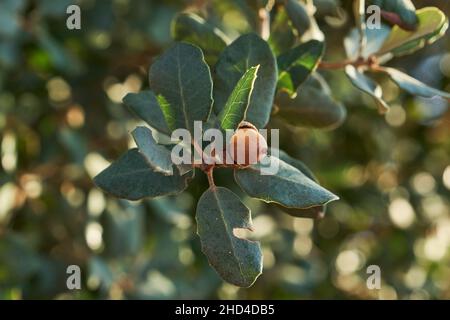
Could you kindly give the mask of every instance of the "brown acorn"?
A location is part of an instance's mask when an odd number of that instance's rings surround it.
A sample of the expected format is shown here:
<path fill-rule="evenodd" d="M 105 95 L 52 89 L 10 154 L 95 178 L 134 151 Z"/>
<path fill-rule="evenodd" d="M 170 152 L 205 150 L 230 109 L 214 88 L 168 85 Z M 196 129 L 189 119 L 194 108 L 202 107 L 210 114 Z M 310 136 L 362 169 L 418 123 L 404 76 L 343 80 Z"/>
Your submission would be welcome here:
<path fill-rule="evenodd" d="M 267 151 L 268 147 L 266 139 L 261 135 L 253 124 L 243 121 L 231 138 L 229 149 L 230 155 L 236 165 L 248 166 L 259 162 L 263 157 L 267 155 Z"/>

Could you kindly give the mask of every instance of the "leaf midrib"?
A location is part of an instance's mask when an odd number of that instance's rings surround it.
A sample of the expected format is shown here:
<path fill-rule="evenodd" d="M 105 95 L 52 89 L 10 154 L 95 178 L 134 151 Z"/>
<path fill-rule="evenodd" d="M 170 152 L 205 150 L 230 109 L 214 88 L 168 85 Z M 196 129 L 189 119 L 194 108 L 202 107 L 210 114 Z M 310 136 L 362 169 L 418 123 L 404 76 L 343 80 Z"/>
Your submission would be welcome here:
<path fill-rule="evenodd" d="M 213 192 L 214 197 L 217 203 L 218 208 L 220 213 L 220 216 L 225 227 L 226 233 L 230 243 L 230 245 L 232 249 L 233 255 L 236 259 L 240 273 L 242 277 L 243 282 L 244 281 L 246 280 L 242 269 L 241 263 L 237 255 L 236 254 L 235 248 L 233 244 L 233 240 L 230 234 L 229 229 L 224 217 L 223 212 L 224 212 L 221 205 L 220 206 L 220 201 L 217 195 L 217 188 L 216 190 L 212 189 L 211 192 Z"/>
<path fill-rule="evenodd" d="M 186 128 L 190 131 L 191 131 L 189 124 L 187 112 L 186 108 L 186 104 L 184 94 L 184 92 L 181 81 L 181 75 L 180 56 L 180 50 L 178 46 L 177 48 L 177 72 L 178 84 L 180 95 L 182 107 L 183 115 Z"/>

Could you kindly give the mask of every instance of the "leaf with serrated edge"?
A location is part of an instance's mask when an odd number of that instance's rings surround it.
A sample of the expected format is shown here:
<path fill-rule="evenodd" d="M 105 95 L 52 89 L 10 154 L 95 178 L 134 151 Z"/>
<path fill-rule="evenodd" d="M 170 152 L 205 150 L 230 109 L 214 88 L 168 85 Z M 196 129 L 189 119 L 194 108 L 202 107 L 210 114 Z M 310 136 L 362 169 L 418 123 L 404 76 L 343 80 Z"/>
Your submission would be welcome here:
<path fill-rule="evenodd" d="M 157 144 L 152 135 L 151 130 L 145 127 L 139 126 L 134 130 L 133 129 L 132 135 L 138 147 L 140 152 L 144 155 L 150 165 L 156 172 L 160 172 L 166 175 L 173 175 L 173 164 L 171 160 L 171 154 L 169 150 L 165 147 Z"/>
<path fill-rule="evenodd" d="M 266 41 L 254 34 L 248 34 L 242 36 L 237 39 L 223 51 L 215 68 L 214 97 L 214 109 L 216 114 L 220 114 L 224 107 L 231 93 L 239 80 L 248 69 L 253 66 L 260 65 L 258 72 L 258 77 L 255 82 L 251 101 L 248 107 L 245 121 L 250 122 L 258 128 L 263 128 L 267 123 L 270 117 L 276 85 L 277 77 L 277 68 L 275 58 L 271 50 Z"/>
<path fill-rule="evenodd" d="M 220 125 L 222 129 L 236 129 L 240 123 L 244 120 L 249 103 L 250 103 L 255 81 L 257 77 L 257 73 L 259 68 L 259 65 L 247 70 L 245 74 L 241 78 L 236 85 L 227 101 L 225 106 L 219 115 Z"/>
<path fill-rule="evenodd" d="M 152 169 L 147 162 L 144 156 L 139 152 L 137 147 L 129 150 L 113 163 L 94 178 L 94 183 L 104 191 L 116 197 L 131 200 L 137 200 L 146 197 L 154 197 L 166 195 L 176 194 L 184 190 L 187 186 L 187 182 L 190 175 L 181 176 L 175 171 L 173 176 L 167 176 Z"/>
<path fill-rule="evenodd" d="M 174 118 L 172 127 L 170 129 L 186 128 L 193 134 L 194 121 L 206 121 L 210 113 L 212 105 L 212 82 L 209 68 L 204 59 L 202 51 L 198 47 L 185 43 L 177 43 L 155 60 L 150 69 L 149 76 L 150 87 L 158 97 L 160 102 L 164 99 L 164 107 L 169 109 L 165 113 Z"/>
<path fill-rule="evenodd" d="M 386 112 L 389 110 L 389 106 L 386 103 L 382 98 L 382 90 L 380 86 L 373 80 L 357 70 L 354 66 L 350 65 L 346 65 L 345 72 L 348 77 L 353 85 L 360 90 L 372 97 L 377 106 L 378 109 L 381 114 Z"/>
<path fill-rule="evenodd" d="M 235 229 L 252 229 L 250 211 L 232 191 L 222 187 L 210 187 L 199 199 L 196 212 L 197 230 L 201 242 L 202 250 L 207 257 L 210 264 L 219 274 L 226 281 L 239 287 L 247 287 L 251 286 L 262 271 L 262 255 L 259 243 L 239 238 L 234 234 Z"/>
<path fill-rule="evenodd" d="M 268 168 L 260 163 L 251 166 L 244 169 L 234 169 L 235 180 L 244 191 L 252 197 L 260 199 L 266 202 L 274 202 L 289 208 L 298 208 L 303 209 L 323 205 L 338 199 L 338 197 L 329 191 L 319 185 L 296 168 L 281 160 L 272 156 L 268 156 L 267 162 L 278 168 L 278 172 L 272 175 Z"/>

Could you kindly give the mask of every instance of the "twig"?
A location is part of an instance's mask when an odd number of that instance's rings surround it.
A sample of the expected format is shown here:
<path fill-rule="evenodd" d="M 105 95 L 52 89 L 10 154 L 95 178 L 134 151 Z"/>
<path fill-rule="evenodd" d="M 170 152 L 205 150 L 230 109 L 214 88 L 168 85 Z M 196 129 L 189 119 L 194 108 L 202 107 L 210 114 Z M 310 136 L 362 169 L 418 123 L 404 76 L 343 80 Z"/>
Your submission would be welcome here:
<path fill-rule="evenodd" d="M 331 70 L 342 69 L 346 67 L 348 65 L 352 65 L 355 67 L 366 66 L 370 68 L 376 67 L 378 64 L 376 57 L 372 56 L 370 58 L 364 59 L 360 58 L 356 60 L 345 60 L 337 62 L 331 62 L 321 61 L 318 66 L 318 69 L 327 70 Z"/>
<path fill-rule="evenodd" d="M 358 57 L 361 57 L 362 55 L 367 42 L 366 31 L 365 33 L 366 28 L 365 15 L 365 0 L 357 0 L 353 2 L 354 8 L 355 22 L 358 23 L 358 29 L 360 38 L 359 40 L 358 53 Z"/>
<path fill-rule="evenodd" d="M 205 172 L 208 178 L 208 180 L 210 188 L 214 189 L 216 186 L 214 181 L 213 174 L 214 166 L 210 166 Z"/>

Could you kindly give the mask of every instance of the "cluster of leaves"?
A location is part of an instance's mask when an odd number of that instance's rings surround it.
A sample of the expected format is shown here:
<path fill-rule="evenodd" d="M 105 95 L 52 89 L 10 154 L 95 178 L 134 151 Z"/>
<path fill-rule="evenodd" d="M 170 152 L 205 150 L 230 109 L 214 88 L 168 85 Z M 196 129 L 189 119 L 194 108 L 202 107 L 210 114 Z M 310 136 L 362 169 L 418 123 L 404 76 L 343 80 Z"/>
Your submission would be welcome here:
<path fill-rule="evenodd" d="M 304 42 L 301 37 L 316 24 L 309 14 L 311 7 L 298 1 L 289 0 L 277 7 L 273 33 L 267 42 L 255 34 L 245 34 L 230 43 L 224 32 L 194 13 L 181 13 L 173 22 L 173 36 L 179 41 L 153 62 L 149 72 L 150 90 L 126 95 L 123 102 L 155 131 L 155 135 L 170 135 L 176 128 L 186 128 L 194 135 L 194 121 L 201 121 L 209 127 L 235 130 L 244 119 L 260 128 L 267 126 L 271 115 L 275 97 L 276 113 L 292 125 L 301 125 L 305 120 L 312 124 L 331 126 L 340 123 L 344 114 L 342 105 L 336 103 L 325 94 L 319 80 L 312 78 L 306 86 L 301 86 L 316 69 L 324 53 L 324 42 L 314 39 Z M 446 30 L 447 20 L 444 14 L 436 8 L 425 8 L 418 11 L 413 31 L 406 31 L 396 25 L 385 33 L 365 28 L 365 1 L 355 1 L 355 15 L 360 24 L 345 41 L 349 60 L 344 65 L 346 74 L 356 87 L 374 97 L 380 111 L 385 112 L 389 106 L 382 100 L 380 87 L 372 80 L 364 75 L 364 71 L 386 72 L 400 87 L 412 93 L 427 97 L 438 95 L 450 97 L 447 93 L 429 87 L 395 69 L 381 67 L 378 62 L 393 56 L 411 52 L 436 39 Z M 202 249 L 210 263 L 225 280 L 239 286 L 250 287 L 262 271 L 262 256 L 259 244 L 236 236 L 235 229 L 252 229 L 250 211 L 232 191 L 211 182 L 209 188 L 198 201 L 196 217 L 198 234 L 202 244 Z M 174 167 L 170 159 L 171 146 L 157 143 L 150 128 L 138 127 L 132 133 L 138 148 L 130 150 L 95 178 L 96 185 L 116 197 L 134 200 L 143 198 L 177 194 L 186 189 L 195 172 L 195 167 Z M 264 175 L 264 165 L 258 164 L 245 168 L 235 166 L 234 175 L 237 183 L 251 197 L 275 203 L 293 215 L 305 212 L 322 213 L 325 205 L 338 197 L 318 185 L 304 164 L 284 153 L 280 158 L 270 156 L 270 162 L 276 161 L 279 169 L 275 175 Z M 292 42 L 277 43 L 276 35 L 290 26 L 294 27 Z M 386 9 L 401 12 L 412 9 L 405 2 L 398 2 L 396 7 Z M 295 102 L 307 100 L 312 104 L 306 108 L 310 115 L 303 117 L 305 106 Z M 268 4 L 260 9 L 268 15 L 273 8 Z M 208 174 L 212 176 L 212 167 L 201 167 Z M 274 52 L 280 52 L 276 58 Z"/>
<path fill-rule="evenodd" d="M 147 84 L 147 68 L 151 58 L 170 45 L 170 21 L 175 14 L 190 4 L 183 0 L 141 1 L 81 0 L 82 30 L 66 30 L 66 7 L 74 1 L 27 0 L 5 0 L 0 2 L 0 158 L 0 297 L 4 299 L 34 298 L 83 299 L 227 298 L 276 299 L 419 298 L 448 299 L 449 255 L 443 243 L 448 233 L 448 170 L 444 171 L 450 162 L 448 112 L 441 121 L 430 113 L 446 108 L 446 101 L 398 94 L 394 84 L 379 71 L 373 76 L 383 86 L 384 98 L 392 107 L 385 117 L 376 117 L 370 109 L 360 107 L 372 103 L 351 86 L 344 72 L 329 72 L 325 69 L 344 68 L 342 63 L 319 62 L 319 68 L 302 84 L 295 100 L 288 92 L 277 90 L 275 99 L 284 101 L 273 106 L 268 126 L 279 127 L 289 120 L 290 127 L 281 131 L 280 146 L 290 154 L 305 161 L 340 199 L 327 208 L 327 215 L 320 220 L 293 218 L 283 213 L 312 217 L 324 212 L 318 207 L 300 210 L 253 200 L 235 184 L 231 169 L 216 170 L 215 182 L 230 188 L 252 212 L 255 232 L 248 237 L 259 240 L 264 254 L 264 273 L 252 287 L 239 289 L 221 281 L 202 254 L 194 219 L 197 202 L 208 184 L 203 174 L 196 174 L 184 193 L 132 202 L 106 196 L 92 184 L 92 178 L 105 166 L 103 156 L 114 158 L 125 150 L 129 142 L 127 131 L 139 124 L 120 104 L 112 89 L 128 88 L 127 78 Z M 326 59 L 333 62 L 342 60 L 342 40 L 351 24 L 351 1 L 315 0 L 315 17 L 309 13 L 308 31 L 299 33 L 286 12 L 285 1 L 279 1 L 270 12 L 271 32 L 260 33 L 276 56 L 312 39 L 323 42 L 317 26 L 326 34 Z M 263 30 L 258 10 L 264 7 L 263 1 L 212 0 L 196 12 L 223 40 L 210 47 L 211 55 L 203 49 L 212 74 L 219 55 L 240 34 Z M 446 54 L 449 50 L 447 37 L 411 56 L 380 63 L 399 68 L 435 87 L 448 88 L 449 82 Z M 415 12 L 402 10 L 409 1 L 373 1 L 366 4 L 381 4 L 383 20 L 413 31 L 400 18 L 412 25 L 417 18 Z M 339 123 L 322 122 L 320 114 L 345 112 L 343 105 L 350 111 L 345 125 L 334 131 L 293 129 L 297 127 L 336 127 Z M 382 290 L 368 290 L 366 286 L 366 265 L 377 264 L 382 268 Z M 66 268 L 72 264 L 80 265 L 82 272 L 82 290 L 67 291 Z M 71 95 L 56 100 L 52 94 L 53 82 L 62 80 Z M 354 271 L 340 269 L 341 258 L 349 253 L 360 262 Z M 414 0 L 416 7 L 435 5 L 446 11 L 443 1 Z M 153 159 L 157 171 L 177 174 L 179 168 L 163 167 L 164 161 Z M 281 118 L 279 108 L 289 104 L 293 109 L 289 116 Z M 412 213 L 412 224 L 398 226 Z M 400 216 L 400 221 L 391 218 L 392 209 Z M 145 135 L 145 128 L 135 132 L 134 136 Z M 299 161 L 291 162 L 305 171 Z M 194 1 L 190 9 L 202 2 Z M 307 8 L 309 2 L 298 2 Z M 337 108 L 326 108 L 332 102 Z"/>
<path fill-rule="evenodd" d="M 152 64 L 149 74 L 149 82 L 152 90 L 128 94 L 124 99 L 124 103 L 152 128 L 158 128 L 158 134 L 170 135 L 176 128 L 186 128 L 194 135 L 194 121 L 202 121 L 212 127 L 235 130 L 242 121 L 246 120 L 263 128 L 269 120 L 277 77 L 277 69 L 274 57 L 267 43 L 254 34 L 248 34 L 240 37 L 223 51 L 214 68 L 214 87 L 209 69 L 199 48 L 187 43 L 176 43 Z M 262 256 L 259 244 L 235 236 L 235 229 L 252 229 L 250 211 L 233 192 L 228 189 L 211 184 L 209 189 L 200 198 L 197 205 L 197 226 L 203 250 L 212 265 L 225 280 L 240 286 L 250 286 L 262 271 Z M 176 194 L 186 189 L 188 181 L 194 176 L 195 167 L 177 167 L 172 164 L 170 145 L 158 144 L 147 127 L 138 127 L 132 133 L 138 148 L 130 150 L 95 178 L 96 185 L 116 197 L 134 200 L 149 197 Z M 282 159 L 272 157 L 279 169 L 275 175 L 263 175 L 264 167 L 258 164 L 245 168 L 235 168 L 235 177 L 238 184 L 251 196 L 269 202 L 273 202 L 291 209 L 320 208 L 337 197 L 317 184 L 302 163 L 284 154 Z"/>
<path fill-rule="evenodd" d="M 237 129 L 240 122 L 246 120 L 261 128 L 268 125 L 277 88 L 276 113 L 292 125 L 302 124 L 305 120 L 312 124 L 331 126 L 341 122 L 344 114 L 342 105 L 333 102 L 312 79 L 309 86 L 299 87 L 318 66 L 324 53 L 324 42 L 314 39 L 304 42 L 300 38 L 316 24 L 309 14 L 311 6 L 294 0 L 289 0 L 278 7 L 268 42 L 253 34 L 242 35 L 230 43 L 224 32 L 194 13 L 181 13 L 173 23 L 173 38 L 195 44 L 176 43 L 152 64 L 149 74 L 150 91 L 127 95 L 123 102 L 151 127 L 168 136 L 176 128 L 186 128 L 193 134 L 193 121 L 201 121 L 222 129 Z M 411 52 L 436 39 L 446 30 L 447 20 L 444 14 L 434 7 L 418 10 L 413 31 L 405 31 L 397 25 L 386 32 L 375 29 L 369 33 L 365 27 L 365 1 L 355 1 L 355 15 L 360 24 L 345 41 L 350 61 L 344 65 L 346 73 L 354 85 L 374 98 L 380 111 L 385 112 L 389 106 L 382 100 L 380 87 L 362 73 L 367 70 L 387 73 L 399 86 L 412 93 L 428 97 L 436 95 L 450 97 L 450 95 L 427 86 L 395 69 L 382 67 L 377 63 L 388 59 L 384 58 Z M 261 249 L 258 244 L 236 237 L 234 230 L 240 228 L 251 229 L 250 212 L 230 190 L 212 184 L 199 200 L 197 207 L 198 234 L 210 263 L 226 281 L 241 286 L 250 286 L 262 271 Z M 195 168 L 173 169 L 170 157 L 170 148 L 157 144 L 150 129 L 139 127 L 132 133 L 138 148 L 130 150 L 95 179 L 96 185 L 114 196 L 133 200 L 179 193 L 187 187 L 187 181 L 194 175 Z M 284 155 L 287 160 L 273 158 L 281 168 L 276 175 L 261 176 L 262 165 L 234 169 L 236 181 L 250 196 L 288 208 L 288 212 L 299 210 L 323 211 L 323 206 L 338 198 L 318 185 L 303 164 L 296 165 L 296 160 Z M 412 10 L 408 2 L 397 2 L 397 6 L 388 5 L 386 9 L 401 13 Z M 292 26 L 292 40 L 281 43 L 276 36 Z M 268 16 L 271 3 L 259 9 Z M 299 100 L 312 102 L 308 108 L 295 102 Z M 306 108 L 309 113 L 307 117 L 302 116 Z M 212 77 L 207 62 L 212 66 Z"/>
<path fill-rule="evenodd" d="M 374 1 L 387 10 L 398 14 L 397 24 L 391 28 L 381 22 L 379 28 L 368 29 L 365 24 L 364 13 L 364 1 L 355 1 L 355 14 L 360 22 L 359 28 L 353 29 L 344 41 L 346 52 L 350 62 L 345 67 L 346 74 L 354 86 L 373 98 L 380 113 L 388 111 L 389 107 L 383 99 L 381 87 L 372 79 L 364 74 L 368 72 L 387 74 L 400 88 L 413 95 L 429 98 L 439 96 L 450 100 L 450 94 L 433 88 L 394 68 L 385 67 L 381 65 L 396 57 L 410 54 L 437 40 L 444 35 L 448 27 L 448 19 L 443 12 L 434 7 L 426 7 L 415 11 L 414 7 L 410 1 L 389 1 Z M 410 28 L 405 30 L 405 25 Z"/>

